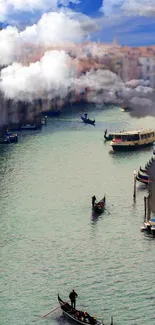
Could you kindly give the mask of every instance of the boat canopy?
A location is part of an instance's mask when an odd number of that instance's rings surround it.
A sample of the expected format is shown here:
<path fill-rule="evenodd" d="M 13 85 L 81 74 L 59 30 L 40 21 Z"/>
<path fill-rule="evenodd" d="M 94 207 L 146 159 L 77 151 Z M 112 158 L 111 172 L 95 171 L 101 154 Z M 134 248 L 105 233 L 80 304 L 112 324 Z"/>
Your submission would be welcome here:
<path fill-rule="evenodd" d="M 127 141 L 135 141 L 140 139 L 141 137 L 141 139 L 148 138 L 155 136 L 155 132 L 151 129 L 146 130 L 142 129 L 141 130 L 127 131 L 128 132 L 121 131 L 117 133 L 113 133 L 113 139 Z"/>

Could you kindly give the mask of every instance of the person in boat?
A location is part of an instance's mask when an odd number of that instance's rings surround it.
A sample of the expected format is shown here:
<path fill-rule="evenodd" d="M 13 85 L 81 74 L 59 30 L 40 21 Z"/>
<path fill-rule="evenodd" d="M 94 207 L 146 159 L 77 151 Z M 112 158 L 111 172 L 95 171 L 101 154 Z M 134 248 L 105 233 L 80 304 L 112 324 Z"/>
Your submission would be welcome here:
<path fill-rule="evenodd" d="M 74 290 L 74 288 L 71 293 L 69 295 L 70 301 L 71 299 L 71 304 L 72 308 L 74 308 L 75 310 L 76 306 L 76 299 L 78 296 L 78 295 Z"/>
<path fill-rule="evenodd" d="M 86 120 L 88 118 L 88 114 L 86 113 L 84 115 Z"/>
<path fill-rule="evenodd" d="M 92 208 L 94 208 L 96 200 L 96 198 L 95 194 L 92 198 Z"/>

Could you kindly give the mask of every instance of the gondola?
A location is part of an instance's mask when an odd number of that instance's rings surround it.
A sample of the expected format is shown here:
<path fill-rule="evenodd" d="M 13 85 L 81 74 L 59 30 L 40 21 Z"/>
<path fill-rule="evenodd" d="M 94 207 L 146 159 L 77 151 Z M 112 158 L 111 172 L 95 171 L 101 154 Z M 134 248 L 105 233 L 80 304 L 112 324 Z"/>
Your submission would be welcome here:
<path fill-rule="evenodd" d="M 104 212 L 105 208 L 105 202 L 106 200 L 104 195 L 104 198 L 100 200 L 100 201 L 95 203 L 93 210 L 94 213 L 98 214 L 102 214 Z"/>
<path fill-rule="evenodd" d="M 147 168 L 151 167 L 153 163 L 154 159 L 152 158 L 151 158 L 146 165 Z"/>
<path fill-rule="evenodd" d="M 107 130 L 105 130 L 104 137 L 105 141 L 109 141 L 113 140 L 113 134 L 111 134 L 107 135 Z"/>
<path fill-rule="evenodd" d="M 139 170 L 138 173 L 137 177 L 141 179 L 148 180 L 149 178 L 149 176 L 145 174 L 141 174 Z"/>
<path fill-rule="evenodd" d="M 82 121 L 86 124 L 96 125 L 95 124 L 95 119 L 93 120 L 88 119 L 90 118 L 86 118 L 82 116 L 81 117 Z"/>
<path fill-rule="evenodd" d="M 57 109 L 58 110 L 51 110 L 42 112 L 42 115 L 45 115 L 51 117 L 59 117 L 61 113 L 61 110 Z"/>
<path fill-rule="evenodd" d="M 62 310 L 65 316 L 66 316 L 72 320 L 79 324 L 86 325 L 102 325 L 102 322 L 99 321 L 95 318 L 91 316 L 86 312 L 81 311 L 73 308 L 71 306 L 68 302 L 63 301 L 58 294 L 58 300 L 60 304 Z M 113 320 L 111 317 L 111 325 L 113 325 Z"/>
<path fill-rule="evenodd" d="M 136 179 L 136 180 L 143 184 L 148 185 L 150 181 L 148 179 L 140 178 L 139 178 L 137 174 Z"/>
<path fill-rule="evenodd" d="M 10 142 L 13 143 L 17 143 L 18 141 L 18 137 L 17 133 L 12 133 L 9 131 L 7 131 L 6 136 L 9 137 Z"/>
<path fill-rule="evenodd" d="M 146 168 L 145 169 L 141 168 L 141 167 L 140 165 L 140 170 L 142 173 L 146 173 L 147 175 L 147 171 L 148 172 Z"/>

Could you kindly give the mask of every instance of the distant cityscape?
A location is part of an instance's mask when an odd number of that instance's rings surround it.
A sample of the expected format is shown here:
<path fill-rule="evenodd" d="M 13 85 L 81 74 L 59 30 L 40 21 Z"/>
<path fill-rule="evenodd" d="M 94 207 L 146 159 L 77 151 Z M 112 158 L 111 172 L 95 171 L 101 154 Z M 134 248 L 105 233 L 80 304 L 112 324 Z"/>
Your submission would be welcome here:
<path fill-rule="evenodd" d="M 78 65 L 76 66 L 79 73 L 84 73 L 88 71 L 93 68 L 97 70 L 98 69 L 107 69 L 115 73 L 123 79 L 124 83 L 133 79 L 138 79 L 149 80 L 151 88 L 155 88 L 155 46 L 147 46 L 137 47 L 121 46 L 118 42 L 116 37 L 112 44 L 94 43 L 87 43 L 75 45 L 76 44 L 71 44 L 65 45 L 66 52 L 68 46 L 68 54 L 73 57 L 78 57 Z M 35 62 L 41 58 L 47 50 L 57 49 L 59 50 L 64 48 L 59 46 L 44 48 L 38 48 L 35 46 L 27 46 L 25 50 L 25 55 L 23 54 L 19 59 L 22 63 L 26 65 L 31 62 Z"/>
<path fill-rule="evenodd" d="M 110 71 L 120 78 L 125 83 L 126 83 L 132 80 L 140 80 L 147 82 L 146 86 L 155 89 L 155 46 L 135 47 L 121 46 L 115 38 L 112 44 L 95 43 L 89 42 L 81 44 L 70 44 L 70 43 L 60 46 L 54 46 L 44 47 L 26 44 L 15 59 L 16 62 L 20 62 L 24 66 L 29 66 L 30 64 L 40 60 L 47 51 L 56 50 L 63 50 L 72 58 L 71 63 L 74 67 L 76 78 L 80 78 L 85 75 L 90 71 Z M 74 103 L 82 101 L 87 102 L 95 102 L 94 98 L 98 99 L 101 92 L 106 94 L 101 99 L 102 103 L 123 104 L 123 97 L 120 97 L 116 90 L 113 91 L 113 95 L 107 96 L 101 82 L 100 89 L 96 90 L 96 93 L 94 97 L 94 90 L 88 85 L 69 90 L 65 97 L 55 95 L 51 98 L 44 96 L 40 101 L 40 98 L 36 99 L 32 102 L 27 102 L 20 100 L 15 101 L 11 98 L 6 98 L 2 92 L 0 94 L 0 115 L 1 113 L 0 130 L 9 125 L 28 123 L 34 123 L 40 113 L 47 110 L 59 109 L 63 109 L 63 106 L 69 103 Z M 6 67 L 1 66 L 1 70 Z"/>

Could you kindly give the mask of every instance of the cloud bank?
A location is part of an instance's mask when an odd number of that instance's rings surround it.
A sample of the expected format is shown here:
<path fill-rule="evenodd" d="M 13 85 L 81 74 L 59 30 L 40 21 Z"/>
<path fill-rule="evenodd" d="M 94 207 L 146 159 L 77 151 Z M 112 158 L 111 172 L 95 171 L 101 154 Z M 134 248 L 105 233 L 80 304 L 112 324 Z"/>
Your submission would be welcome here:
<path fill-rule="evenodd" d="M 15 61 L 18 61 L 19 57 L 26 55 L 26 45 L 29 44 L 29 46 L 42 46 L 47 47 L 53 45 L 63 44 L 66 42 L 72 42 L 76 43 L 81 42 L 89 36 L 89 33 L 98 30 L 98 26 L 95 21 L 91 20 L 89 17 L 84 15 L 85 14 L 76 13 L 70 10 L 62 10 L 58 12 L 51 12 L 43 14 L 40 20 L 35 24 L 31 26 L 26 27 L 24 31 L 21 32 L 15 27 L 8 26 L 6 29 L 0 31 L 0 64 L 1 66 L 10 64 Z"/>
<path fill-rule="evenodd" d="M 107 16 L 115 15 L 119 15 L 121 14 L 125 16 L 133 16 L 137 15 L 142 16 L 155 16 L 155 0 L 103 0 L 102 8 L 100 10 Z"/>
<path fill-rule="evenodd" d="M 23 66 L 19 63 L 13 63 L 12 65 L 5 68 L 1 70 L 1 76 L 0 87 L 6 98 L 12 99 L 16 101 L 20 100 L 23 101 L 32 101 L 40 98 L 49 99 L 55 98 L 56 96 L 60 95 L 61 98 L 65 98 L 68 92 L 72 82 L 72 78 L 74 74 L 74 69 L 69 68 L 70 64 L 70 59 L 68 55 L 63 51 L 50 51 L 45 53 L 41 60 L 31 64 L 28 66 Z"/>
<path fill-rule="evenodd" d="M 26 13 L 30 12 L 31 13 L 36 11 L 45 12 L 49 10 L 52 11 L 57 9 L 60 5 L 65 6 L 67 6 L 72 3 L 77 4 L 81 1 L 79 0 L 23 0 L 0 0 L 0 20 L 1 22 L 6 20 L 7 18 L 9 21 L 9 17 L 17 13 L 28 12 Z"/>

